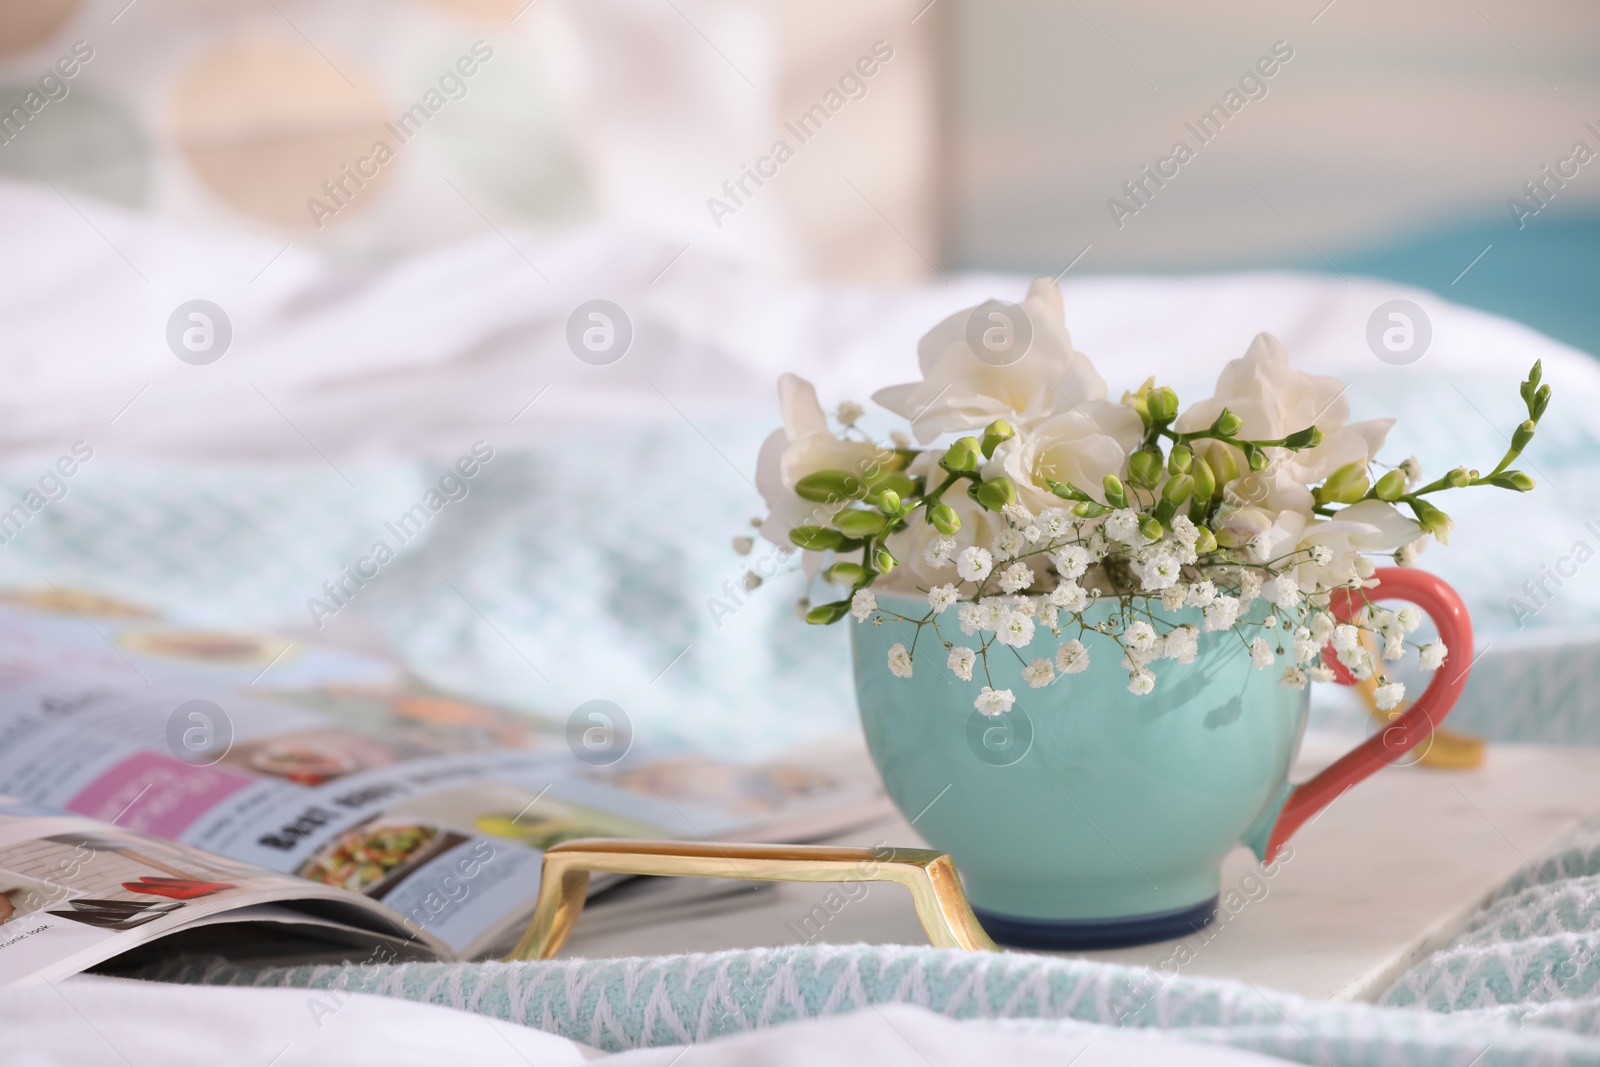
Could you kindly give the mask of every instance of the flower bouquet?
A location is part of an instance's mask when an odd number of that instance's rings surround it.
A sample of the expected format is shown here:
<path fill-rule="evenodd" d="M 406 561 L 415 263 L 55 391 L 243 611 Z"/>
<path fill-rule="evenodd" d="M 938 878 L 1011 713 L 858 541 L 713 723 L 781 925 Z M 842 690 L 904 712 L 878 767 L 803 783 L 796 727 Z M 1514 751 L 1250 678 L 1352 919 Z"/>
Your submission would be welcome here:
<path fill-rule="evenodd" d="M 1437 670 L 1449 653 L 1443 642 L 1413 642 L 1422 615 L 1415 607 L 1387 610 L 1365 599 L 1379 556 L 1409 568 L 1429 539 L 1447 543 L 1453 522 L 1435 501 L 1446 490 L 1485 486 L 1526 493 L 1535 482 L 1512 465 L 1533 436 L 1552 395 L 1536 362 L 1520 387 L 1528 417 L 1512 430 L 1508 449 L 1488 472 L 1459 466 L 1426 483 L 1414 457 L 1388 467 L 1376 459 L 1393 420 L 1351 421 L 1342 381 L 1292 369 L 1282 343 L 1264 332 L 1221 372 L 1213 395 L 1182 409 L 1176 392 L 1151 380 L 1113 402 L 1092 362 L 1072 346 L 1056 284 L 1039 278 L 1019 306 L 991 301 L 941 321 L 918 344 L 922 381 L 881 389 L 873 400 L 909 423 L 885 444 L 859 430 L 860 406 L 842 403 L 831 424 L 809 383 L 789 374 L 779 381 L 784 424 L 761 448 L 757 484 L 770 509 L 759 530 L 768 540 L 803 550 L 807 575 L 841 591 L 822 603 L 800 603 L 808 623 L 893 622 L 910 637 L 888 649 L 887 671 L 906 679 L 932 654 L 962 681 L 983 680 L 974 707 L 988 717 L 1009 712 L 1017 694 L 992 683 L 992 657 L 1015 656 L 1028 686 L 1045 688 L 1105 657 L 1116 657 L 1133 694 L 1148 694 L 1158 686 L 1160 660 L 1192 663 L 1204 642 L 1242 642 L 1255 669 L 1274 669 L 1282 685 L 1297 688 L 1340 675 L 1376 679 L 1379 708 L 1395 708 L 1405 690 L 1384 671 L 1414 648 L 1424 669 Z M 1057 641 L 1052 655 L 1025 659 L 1022 652 L 1046 631 Z M 911 613 L 879 605 L 880 592 L 902 606 L 913 596 L 927 608 Z M 1357 597 L 1359 610 L 1333 610 L 1334 597 Z M 1197 609 L 1184 624 L 1171 621 L 1179 609 Z"/>

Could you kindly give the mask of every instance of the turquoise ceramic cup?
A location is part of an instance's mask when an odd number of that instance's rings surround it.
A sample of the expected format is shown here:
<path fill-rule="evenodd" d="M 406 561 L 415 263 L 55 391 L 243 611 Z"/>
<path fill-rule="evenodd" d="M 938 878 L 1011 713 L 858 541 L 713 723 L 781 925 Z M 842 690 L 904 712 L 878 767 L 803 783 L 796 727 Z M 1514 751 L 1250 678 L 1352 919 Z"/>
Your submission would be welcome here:
<path fill-rule="evenodd" d="M 1022 679 L 1019 658 L 998 645 L 989 654 L 992 684 L 1017 696 L 1012 712 L 989 719 L 973 707 L 983 683 L 981 662 L 972 682 L 961 682 L 946 666 L 947 652 L 930 627 L 923 627 L 911 679 L 895 678 L 885 666 L 893 644 L 912 645 L 915 625 L 886 620 L 850 624 L 858 702 L 868 745 L 894 803 L 930 845 L 953 856 L 978 917 L 997 941 L 1030 947 L 1077 948 L 1135 944 L 1185 935 L 1209 921 L 1218 895 L 1222 859 L 1241 842 L 1263 856 L 1333 796 L 1423 739 L 1460 690 L 1434 695 L 1434 687 L 1397 723 L 1299 791 L 1286 782 L 1308 718 L 1309 692 L 1279 685 L 1282 666 L 1254 669 L 1246 645 L 1233 633 L 1201 633 L 1200 653 L 1192 663 L 1158 662 L 1154 693 L 1134 696 L 1113 640 L 1089 634 L 1090 669 L 1035 690 Z M 1453 663 L 1471 663 L 1470 630 L 1443 621 Z M 1052 657 L 1061 642 L 1041 627 L 1020 658 Z M 926 612 L 926 601 L 880 596 L 882 608 L 918 619 Z M 978 638 L 962 636 L 952 608 L 939 623 L 946 639 L 975 647 Z M 1455 595 L 1431 576 L 1391 571 L 1424 580 L 1437 596 Z M 1198 609 L 1166 615 L 1170 622 L 1201 624 Z M 1291 792 L 1305 794 L 1286 811 Z"/>

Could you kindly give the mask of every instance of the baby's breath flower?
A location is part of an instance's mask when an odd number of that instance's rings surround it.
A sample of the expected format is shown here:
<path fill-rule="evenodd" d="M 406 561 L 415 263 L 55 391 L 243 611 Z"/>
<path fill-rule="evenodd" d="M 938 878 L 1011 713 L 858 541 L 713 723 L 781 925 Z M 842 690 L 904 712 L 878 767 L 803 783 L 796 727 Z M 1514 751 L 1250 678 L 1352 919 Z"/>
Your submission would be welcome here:
<path fill-rule="evenodd" d="M 1021 532 L 1027 542 L 1031 545 L 1037 543 L 1043 536 L 1043 531 L 1036 525 L 1030 524 L 1021 528 Z"/>
<path fill-rule="evenodd" d="M 1172 659 L 1181 664 L 1192 663 L 1198 652 L 1198 631 L 1192 626 L 1185 625 L 1174 628 L 1165 636 L 1162 653 L 1164 658 Z"/>
<path fill-rule="evenodd" d="M 1262 622 L 1263 628 L 1271 630 L 1277 628 L 1279 624 L 1279 620 L 1278 615 L 1274 614 L 1266 617 Z"/>
<path fill-rule="evenodd" d="M 1338 653 L 1348 653 L 1353 652 L 1360 648 L 1360 631 L 1356 626 L 1349 624 L 1338 624 L 1332 630 L 1332 645 Z"/>
<path fill-rule="evenodd" d="M 996 641 L 1010 647 L 1020 648 L 1028 645 L 1034 636 L 1035 626 L 1034 621 L 1021 611 L 1012 610 L 1001 617 L 996 628 Z"/>
<path fill-rule="evenodd" d="M 1048 629 L 1055 630 L 1059 625 L 1059 608 L 1048 600 L 1041 598 L 1036 608 L 1037 618 Z"/>
<path fill-rule="evenodd" d="M 1325 612 L 1319 612 L 1311 617 L 1308 624 L 1310 640 L 1320 647 L 1328 643 L 1335 629 L 1335 620 Z"/>
<path fill-rule="evenodd" d="M 1028 546 L 1027 539 L 1021 531 L 1016 529 L 1008 529 L 1001 532 L 995 539 L 995 557 L 1002 561 L 1013 559 L 1024 552 Z"/>
<path fill-rule="evenodd" d="M 1177 581 L 1181 573 L 1181 567 L 1176 557 L 1163 552 L 1149 557 L 1144 563 L 1140 571 L 1143 588 L 1148 591 L 1159 591 L 1167 588 Z"/>
<path fill-rule="evenodd" d="M 904 644 L 897 643 L 889 649 L 887 659 L 889 671 L 895 676 L 901 678 L 911 678 L 913 670 L 913 662 Z"/>
<path fill-rule="evenodd" d="M 1019 502 L 1013 502 L 1002 507 L 1002 512 L 1009 521 L 1017 528 L 1025 527 L 1033 523 L 1034 517 L 1027 507 Z"/>
<path fill-rule="evenodd" d="M 1307 673 L 1311 680 L 1320 683 L 1325 683 L 1333 681 L 1335 677 L 1333 670 L 1327 666 L 1317 665 L 1307 667 Z"/>
<path fill-rule="evenodd" d="M 1408 605 L 1401 608 L 1396 614 L 1396 620 L 1405 633 L 1412 633 L 1420 627 L 1422 620 L 1421 610 L 1414 606 Z"/>
<path fill-rule="evenodd" d="M 1035 658 L 1021 672 L 1023 678 L 1033 688 L 1043 688 L 1055 680 L 1055 670 L 1050 660 L 1045 658 Z"/>
<path fill-rule="evenodd" d="M 1090 663 L 1089 651 L 1079 640 L 1073 639 L 1060 646 L 1056 653 L 1056 667 L 1063 674 L 1077 674 L 1087 669 Z"/>
<path fill-rule="evenodd" d="M 845 400 L 838 405 L 836 417 L 841 426 L 848 427 L 853 427 L 865 413 L 863 406 L 853 401 Z"/>
<path fill-rule="evenodd" d="M 970 681 L 977 656 L 972 648 L 956 645 L 951 648 L 947 661 L 947 665 L 953 674 L 963 681 Z"/>
<path fill-rule="evenodd" d="M 1178 515 L 1171 520 L 1169 527 L 1174 540 L 1181 544 L 1193 545 L 1199 536 L 1198 529 L 1192 521 L 1185 515 Z"/>
<path fill-rule="evenodd" d="M 1135 695 L 1148 695 L 1155 687 L 1155 677 L 1149 670 L 1141 668 L 1130 673 L 1127 689 Z"/>
<path fill-rule="evenodd" d="M 949 537 L 940 537 L 929 543 L 924 552 L 924 559 L 929 566 L 936 568 L 941 568 L 948 565 L 957 547 L 956 541 Z"/>
<path fill-rule="evenodd" d="M 1294 631 L 1294 639 L 1292 651 L 1295 662 L 1302 665 L 1308 664 L 1318 656 L 1321 646 L 1311 639 L 1311 632 L 1307 627 L 1301 626 Z"/>
<path fill-rule="evenodd" d="M 1405 696 L 1405 685 L 1400 682 L 1391 682 L 1376 687 L 1373 694 L 1376 706 L 1381 710 L 1390 710 L 1397 706 Z"/>
<path fill-rule="evenodd" d="M 1240 590 L 1238 594 L 1238 600 L 1241 606 L 1248 605 L 1258 598 L 1260 594 L 1262 583 L 1260 575 L 1255 571 L 1246 569 L 1240 572 Z"/>
<path fill-rule="evenodd" d="M 1311 558 L 1313 563 L 1318 567 L 1326 566 L 1332 562 L 1333 554 L 1331 549 L 1327 545 L 1318 544 L 1311 547 Z"/>
<path fill-rule="evenodd" d="M 929 591 L 928 597 L 931 609 L 937 614 L 942 613 L 957 601 L 959 595 L 955 584 L 945 584 L 932 587 Z"/>
<path fill-rule="evenodd" d="M 1187 605 L 1203 608 L 1207 607 L 1216 599 L 1217 591 L 1214 584 L 1211 580 L 1207 579 L 1190 586 L 1186 600 Z"/>
<path fill-rule="evenodd" d="M 1188 590 L 1182 583 L 1174 583 L 1161 591 L 1160 595 L 1163 609 L 1169 612 L 1174 612 L 1182 608 L 1186 602 Z"/>
<path fill-rule="evenodd" d="M 1272 665 L 1275 661 L 1275 654 L 1272 644 L 1267 638 L 1258 636 L 1252 642 L 1250 648 L 1252 665 L 1258 670 Z"/>
<path fill-rule="evenodd" d="M 999 578 L 999 584 L 1003 591 L 1010 593 L 1015 593 L 1030 586 L 1034 579 L 1033 572 L 1029 564 L 1023 561 L 1018 561 L 1011 564 L 1002 571 Z"/>
<path fill-rule="evenodd" d="M 963 633 L 970 636 L 977 633 L 983 626 L 987 613 L 983 607 L 975 603 L 969 602 L 960 605 L 958 612 L 958 620 Z"/>
<path fill-rule="evenodd" d="M 1291 665 L 1285 668 L 1279 680 L 1282 685 L 1296 689 L 1305 689 L 1309 679 L 1307 671 L 1300 666 Z"/>
<path fill-rule="evenodd" d="M 1226 595 L 1217 595 L 1204 610 L 1204 631 L 1211 632 L 1231 629 L 1237 620 L 1241 602 L 1234 597 Z"/>
<path fill-rule="evenodd" d="M 1136 620 L 1125 631 L 1123 644 L 1130 650 L 1142 653 L 1147 653 L 1153 650 L 1158 640 L 1155 630 L 1149 623 L 1143 620 Z"/>
<path fill-rule="evenodd" d="M 988 576 L 992 569 L 993 560 L 989 552 L 982 547 L 972 546 L 962 550 L 957 557 L 956 562 L 957 571 L 961 578 L 968 581 L 980 582 Z"/>
<path fill-rule="evenodd" d="M 749 536 L 737 536 L 732 539 L 732 547 L 737 554 L 742 556 L 750 554 L 754 546 L 754 539 Z"/>
<path fill-rule="evenodd" d="M 1036 516 L 1035 523 L 1046 538 L 1054 539 L 1063 535 L 1069 528 L 1070 519 L 1067 512 L 1062 508 L 1051 507 L 1043 510 Z"/>
<path fill-rule="evenodd" d="M 1049 601 L 1061 609 L 1074 614 L 1080 613 L 1086 608 L 1088 601 L 1088 593 L 1074 581 L 1069 579 L 1060 582 L 1048 596 Z"/>
<path fill-rule="evenodd" d="M 1051 560 L 1062 577 L 1069 579 L 1076 579 L 1084 574 L 1090 561 L 1090 554 L 1084 546 L 1076 544 L 1062 546 L 1050 553 Z"/>
<path fill-rule="evenodd" d="M 1285 610 L 1295 610 L 1301 602 L 1301 593 L 1297 582 L 1288 574 L 1278 576 L 1263 584 L 1262 596 L 1277 608 Z"/>
<path fill-rule="evenodd" d="M 1104 528 L 1106 536 L 1126 544 L 1139 545 L 1144 543 L 1144 539 L 1139 529 L 1140 517 L 1133 509 L 1122 508 L 1114 511 L 1106 518 Z"/>
<path fill-rule="evenodd" d="M 875 595 L 870 589 L 859 589 L 852 596 L 850 612 L 859 622 L 865 620 L 877 607 Z"/>
<path fill-rule="evenodd" d="M 1382 653 L 1383 659 L 1387 661 L 1396 661 L 1402 659 L 1405 653 L 1405 644 L 1403 635 L 1394 632 L 1385 640 Z"/>
<path fill-rule="evenodd" d="M 1010 711 L 1015 701 L 1014 693 L 1009 689 L 997 690 L 985 685 L 973 704 L 981 714 L 992 717 L 1000 715 Z"/>
<path fill-rule="evenodd" d="M 1425 670 L 1430 671 L 1437 670 L 1442 664 L 1448 654 L 1448 648 L 1443 642 L 1435 641 L 1422 646 L 1419 652 L 1420 667 Z"/>

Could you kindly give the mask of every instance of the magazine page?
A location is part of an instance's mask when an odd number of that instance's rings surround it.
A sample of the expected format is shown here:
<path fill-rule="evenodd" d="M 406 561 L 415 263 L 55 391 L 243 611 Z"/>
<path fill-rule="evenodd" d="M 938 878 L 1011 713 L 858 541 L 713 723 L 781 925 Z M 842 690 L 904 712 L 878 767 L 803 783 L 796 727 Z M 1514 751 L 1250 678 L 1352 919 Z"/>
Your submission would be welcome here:
<path fill-rule="evenodd" d="M 51 980 L 69 975 L 188 927 L 244 918 L 325 927 L 328 936 L 348 947 L 384 945 L 390 954 L 407 944 L 417 947 L 411 955 L 441 956 L 449 950 L 421 931 L 407 930 L 405 920 L 382 906 L 336 890 L 76 816 L 56 814 L 0 796 L 0 985 Z M 284 907 L 261 911 L 269 903 L 292 903 L 310 911 L 299 917 Z M 360 937 L 362 927 L 374 932 L 376 937 Z"/>
<path fill-rule="evenodd" d="M 0 791 L 257 866 L 365 894 L 388 906 L 462 955 L 477 955 L 503 944 L 529 916 L 539 877 L 541 849 L 562 840 L 593 836 L 716 838 L 760 831 L 771 838 L 827 832 L 878 814 L 884 802 L 877 789 L 802 762 L 743 767 L 691 752 L 651 754 L 639 748 L 593 759 L 584 733 L 571 737 L 565 723 L 461 699 L 432 689 L 387 660 L 328 646 L 301 644 L 268 634 L 218 633 L 168 625 L 135 605 L 53 589 L 45 593 L 0 593 Z"/>

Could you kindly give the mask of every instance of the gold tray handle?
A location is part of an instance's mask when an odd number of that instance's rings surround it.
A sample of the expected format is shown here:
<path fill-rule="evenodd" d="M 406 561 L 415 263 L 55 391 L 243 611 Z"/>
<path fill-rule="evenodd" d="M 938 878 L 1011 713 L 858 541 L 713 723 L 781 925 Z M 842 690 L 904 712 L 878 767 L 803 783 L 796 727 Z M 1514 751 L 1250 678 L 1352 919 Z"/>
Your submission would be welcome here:
<path fill-rule="evenodd" d="M 585 904 L 590 872 L 664 876 L 712 877 L 753 881 L 834 882 L 894 881 L 907 887 L 928 940 L 934 947 L 998 951 L 973 914 L 949 855 L 931 850 L 877 846 L 873 848 L 637 840 L 593 838 L 563 842 L 545 851 L 539 891 L 531 921 L 509 960 L 518 961 L 554 958 L 570 934 Z"/>

